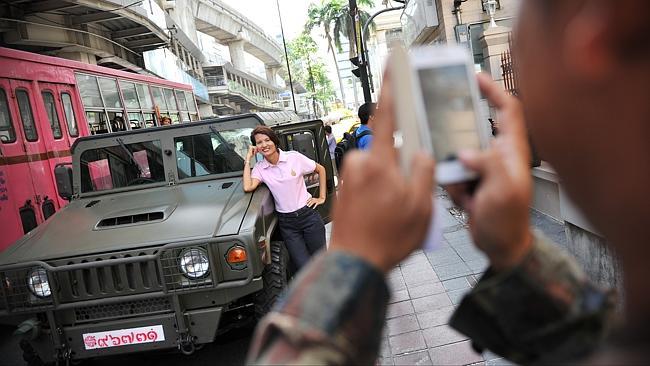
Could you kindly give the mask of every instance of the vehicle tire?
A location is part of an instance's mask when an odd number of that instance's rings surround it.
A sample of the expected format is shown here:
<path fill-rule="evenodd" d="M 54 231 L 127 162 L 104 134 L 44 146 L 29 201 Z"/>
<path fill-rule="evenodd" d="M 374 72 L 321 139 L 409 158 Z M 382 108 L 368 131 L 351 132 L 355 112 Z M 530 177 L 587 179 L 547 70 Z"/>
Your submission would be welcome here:
<path fill-rule="evenodd" d="M 255 319 L 259 320 L 270 311 L 282 292 L 287 287 L 290 277 L 290 264 L 288 252 L 283 241 L 272 241 L 270 249 L 271 257 L 271 263 L 265 266 L 262 276 L 263 282 L 263 287 L 255 296 Z"/>

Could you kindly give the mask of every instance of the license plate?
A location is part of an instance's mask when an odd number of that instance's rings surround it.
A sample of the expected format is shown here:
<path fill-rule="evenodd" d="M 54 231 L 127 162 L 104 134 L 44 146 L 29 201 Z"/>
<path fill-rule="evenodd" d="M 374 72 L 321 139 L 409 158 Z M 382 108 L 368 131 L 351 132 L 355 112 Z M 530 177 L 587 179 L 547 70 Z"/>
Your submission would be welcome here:
<path fill-rule="evenodd" d="M 162 325 L 155 325 L 144 327 L 132 328 L 100 332 L 88 333 L 82 334 L 84 345 L 86 350 L 90 350 L 139 344 L 161 342 L 165 340 L 164 331 Z"/>

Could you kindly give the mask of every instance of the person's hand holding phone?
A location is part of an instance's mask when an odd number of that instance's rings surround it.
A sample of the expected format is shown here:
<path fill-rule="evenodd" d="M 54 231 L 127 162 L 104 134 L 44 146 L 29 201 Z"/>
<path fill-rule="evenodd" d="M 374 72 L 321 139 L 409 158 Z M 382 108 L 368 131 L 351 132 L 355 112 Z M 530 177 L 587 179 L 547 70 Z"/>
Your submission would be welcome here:
<path fill-rule="evenodd" d="M 504 93 L 502 89 L 487 76 L 480 74 L 479 79 L 479 87 L 490 103 L 499 110 L 500 117 L 499 134 L 494 140 L 490 148 L 484 151 L 464 151 L 460 153 L 460 159 L 465 166 L 477 172 L 481 177 L 475 189 L 471 189 L 468 183 L 450 185 L 445 187 L 456 203 L 466 210 L 469 215 L 470 232 L 477 246 L 485 252 L 495 270 L 504 270 L 517 265 L 530 250 L 532 243 L 532 236 L 529 225 L 529 206 L 531 201 L 532 181 L 529 165 L 530 159 L 530 149 L 528 144 L 522 108 L 518 100 Z"/>
<path fill-rule="evenodd" d="M 389 271 L 421 245 L 426 233 L 432 212 L 432 194 L 434 186 L 434 160 L 425 153 L 416 154 L 412 162 L 411 177 L 403 177 L 398 160 L 398 153 L 394 147 L 393 134 L 395 129 L 393 97 L 391 92 L 390 77 L 384 75 L 382 91 L 375 117 L 373 128 L 373 143 L 369 151 L 353 151 L 347 156 L 342 174 L 344 183 L 341 187 L 333 213 L 334 223 L 330 250 L 344 251 L 365 259 L 383 272 Z"/>

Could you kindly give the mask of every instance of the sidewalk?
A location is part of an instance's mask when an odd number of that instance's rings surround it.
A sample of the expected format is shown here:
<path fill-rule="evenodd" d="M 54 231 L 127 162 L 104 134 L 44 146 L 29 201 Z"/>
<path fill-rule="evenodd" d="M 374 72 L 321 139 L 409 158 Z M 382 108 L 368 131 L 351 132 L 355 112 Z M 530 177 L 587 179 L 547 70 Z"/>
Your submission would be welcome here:
<path fill-rule="evenodd" d="M 488 352 L 479 355 L 471 347 L 470 341 L 447 325 L 449 318 L 465 293 L 469 291 L 489 264 L 486 258 L 473 244 L 469 233 L 460 216 L 456 217 L 449 212 L 452 204 L 448 197 L 439 189 L 438 199 L 446 209 L 442 216 L 444 242 L 439 249 L 428 253 L 416 251 L 389 274 L 388 279 L 392 294 L 388 310 L 385 331 L 379 363 L 385 365 L 465 365 L 475 364 L 496 365 L 510 365 L 510 363 Z"/>

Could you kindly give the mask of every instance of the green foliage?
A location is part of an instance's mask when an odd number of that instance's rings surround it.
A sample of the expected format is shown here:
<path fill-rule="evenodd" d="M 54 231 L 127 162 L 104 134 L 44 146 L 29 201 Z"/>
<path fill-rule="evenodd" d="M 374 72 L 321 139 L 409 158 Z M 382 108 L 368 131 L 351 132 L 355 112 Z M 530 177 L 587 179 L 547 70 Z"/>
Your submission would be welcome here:
<path fill-rule="evenodd" d="M 354 23 L 350 15 L 350 10 L 348 0 L 321 0 L 320 5 L 315 4 L 311 4 L 308 9 L 308 20 L 305 26 L 305 31 L 310 31 L 318 27 L 322 29 L 325 37 L 328 42 L 328 46 L 333 53 L 332 44 L 337 48 L 338 52 L 342 52 L 342 36 L 351 41 L 354 37 Z M 359 8 L 359 14 L 360 20 L 362 27 L 371 15 L 361 8 L 365 6 L 369 8 L 374 6 L 373 0 L 357 0 L 357 4 Z M 375 29 L 373 23 L 370 28 Z M 363 35 L 368 38 L 368 33 Z"/>
<path fill-rule="evenodd" d="M 335 95 L 332 82 L 327 75 L 327 67 L 321 58 L 317 57 L 318 46 L 308 33 L 304 32 L 301 35 L 287 44 L 289 59 L 292 71 L 296 80 L 306 87 L 314 96 L 316 100 L 320 101 L 325 105 L 332 101 Z"/>

